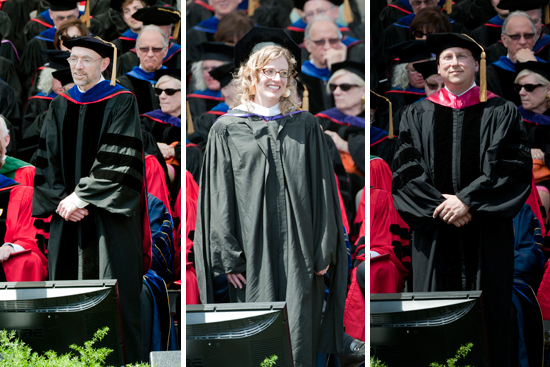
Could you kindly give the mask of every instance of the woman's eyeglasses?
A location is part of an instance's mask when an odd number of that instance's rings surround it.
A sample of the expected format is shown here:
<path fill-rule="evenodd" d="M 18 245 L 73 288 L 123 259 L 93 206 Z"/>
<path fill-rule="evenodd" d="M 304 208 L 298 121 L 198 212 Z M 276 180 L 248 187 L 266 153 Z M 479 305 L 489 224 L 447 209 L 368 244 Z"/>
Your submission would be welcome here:
<path fill-rule="evenodd" d="M 154 88 L 154 91 L 157 96 L 160 96 L 164 91 L 168 96 L 172 96 L 177 92 L 182 90 L 180 89 L 176 89 L 170 88 L 166 89 Z"/>
<path fill-rule="evenodd" d="M 544 86 L 540 84 L 523 84 L 525 85 L 519 84 L 514 84 L 514 90 L 518 93 L 520 92 L 522 88 L 524 88 L 526 92 L 533 92 L 536 88 Z"/>
<path fill-rule="evenodd" d="M 336 85 L 338 84 L 329 84 L 329 88 L 331 92 L 334 92 L 339 86 L 341 90 L 345 92 L 350 90 L 350 89 L 354 87 L 359 87 L 357 86 L 359 85 L 343 83 L 345 84 Z"/>
<path fill-rule="evenodd" d="M 75 35 L 76 36 L 63 35 L 59 35 L 59 40 L 63 41 L 67 41 L 67 40 L 80 37 L 81 36 Z"/>
<path fill-rule="evenodd" d="M 287 78 L 294 75 L 294 71 L 284 70 L 277 71 L 274 69 L 261 69 L 262 73 L 266 76 L 270 78 L 274 78 L 277 73 L 282 78 Z"/>
<path fill-rule="evenodd" d="M 432 33 L 434 32 L 426 33 L 422 32 L 424 31 L 417 30 L 413 30 L 412 32 L 412 36 L 416 38 L 422 38 L 427 35 Z"/>

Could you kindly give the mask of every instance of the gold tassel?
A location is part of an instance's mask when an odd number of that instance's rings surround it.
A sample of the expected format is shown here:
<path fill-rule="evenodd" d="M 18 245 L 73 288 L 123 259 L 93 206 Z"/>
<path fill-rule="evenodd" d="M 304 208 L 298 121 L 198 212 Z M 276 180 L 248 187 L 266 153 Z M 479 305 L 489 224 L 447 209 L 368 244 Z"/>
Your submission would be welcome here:
<path fill-rule="evenodd" d="M 253 16 L 255 11 L 259 6 L 260 5 L 259 0 L 249 0 L 248 9 L 248 15 L 249 17 Z"/>
<path fill-rule="evenodd" d="M 192 117 L 190 111 L 189 103 L 190 102 L 186 101 L 186 106 L 187 124 L 187 133 L 190 134 L 194 133 L 194 129 L 192 121 Z"/>
<path fill-rule="evenodd" d="M 391 101 L 387 98 L 381 95 L 374 92 L 375 91 L 370 90 L 370 92 L 379 97 L 387 101 L 387 102 L 389 106 L 389 124 L 388 139 L 392 139 L 394 138 L 393 119 L 392 109 L 392 105 Z"/>
<path fill-rule="evenodd" d="M 116 77 L 117 57 L 117 49 L 115 45 L 113 43 L 109 42 L 106 41 L 97 36 L 95 36 L 95 38 L 100 40 L 105 43 L 111 45 L 113 48 L 113 60 L 112 73 L 110 86 L 115 86 L 116 82 Z"/>
<path fill-rule="evenodd" d="M 173 39 L 177 39 L 179 34 L 179 29 L 181 25 L 181 19 L 176 23 L 172 36 Z"/>
<path fill-rule="evenodd" d="M 350 0 L 344 0 L 343 7 L 343 18 L 346 23 L 349 24 L 353 22 L 354 18 L 349 1 Z"/>
<path fill-rule="evenodd" d="M 302 100 L 302 110 L 307 111 L 309 111 L 309 92 L 305 84 L 303 84 L 301 85 L 305 88 L 304 89 Z"/>
<path fill-rule="evenodd" d="M 447 12 L 447 14 L 451 14 L 452 10 L 452 0 L 446 0 L 446 2 L 444 6 L 444 7 Z"/>
<path fill-rule="evenodd" d="M 487 100 L 487 92 L 486 69 L 486 54 L 483 47 L 477 42 L 469 36 L 465 34 L 461 34 L 467 37 L 479 46 L 481 50 L 480 69 L 480 90 L 479 94 L 480 102 L 486 102 Z"/>
<path fill-rule="evenodd" d="M 547 4 L 545 7 L 545 24 L 549 24 L 550 22 L 550 4 Z"/>
<path fill-rule="evenodd" d="M 89 28 L 90 26 L 90 16 L 89 1 L 91 0 L 86 1 L 86 2 L 84 15 L 81 18 L 81 22 L 84 23 L 86 23 L 86 27 Z"/>

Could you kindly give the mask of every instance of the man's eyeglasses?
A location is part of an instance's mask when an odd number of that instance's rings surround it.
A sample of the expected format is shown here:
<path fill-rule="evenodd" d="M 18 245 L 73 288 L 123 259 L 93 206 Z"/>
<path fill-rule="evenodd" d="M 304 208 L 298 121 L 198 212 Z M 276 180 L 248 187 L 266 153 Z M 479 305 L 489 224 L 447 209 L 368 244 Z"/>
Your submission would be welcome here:
<path fill-rule="evenodd" d="M 92 63 L 97 61 L 102 60 L 102 58 L 96 59 L 95 60 L 90 58 L 81 58 L 69 57 L 67 60 L 70 65 L 72 66 L 76 66 L 80 60 L 81 65 L 85 67 L 89 67 Z"/>
<path fill-rule="evenodd" d="M 523 84 L 525 85 L 519 84 L 514 84 L 514 90 L 518 93 L 520 92 L 522 88 L 524 88 L 526 92 L 533 92 L 536 88 L 544 86 L 540 84 Z"/>
<path fill-rule="evenodd" d="M 266 76 L 270 78 L 274 78 L 277 73 L 282 78 L 287 78 L 294 75 L 294 71 L 284 70 L 277 71 L 274 69 L 269 69 L 265 68 L 267 69 L 261 69 L 262 73 Z"/>
<path fill-rule="evenodd" d="M 329 88 L 331 92 L 334 92 L 338 87 L 343 91 L 345 92 L 350 90 L 350 89 L 354 87 L 358 87 L 359 86 L 355 84 L 351 84 L 345 83 L 343 84 L 338 85 L 336 84 L 329 84 Z"/>
<path fill-rule="evenodd" d="M 339 38 L 336 38 L 332 39 L 328 39 L 316 40 L 312 40 L 312 41 L 316 46 L 320 47 L 324 46 L 326 42 L 330 42 L 328 43 L 332 46 L 336 46 L 340 43 L 341 39 Z"/>
<path fill-rule="evenodd" d="M 156 54 L 157 54 L 163 51 L 165 47 L 138 47 L 139 51 L 146 54 L 150 52 L 148 51 L 151 51 Z"/>
<path fill-rule="evenodd" d="M 63 41 L 67 41 L 67 40 L 80 37 L 81 36 L 75 35 L 76 36 L 63 35 L 59 35 L 59 40 Z"/>
<path fill-rule="evenodd" d="M 411 6 L 416 7 L 420 6 L 423 4 L 425 4 L 427 6 L 431 6 L 435 5 L 436 1 L 437 0 L 423 0 L 425 1 L 417 0 L 413 0 L 411 1 L 410 2 Z"/>
<path fill-rule="evenodd" d="M 177 89 L 169 88 L 166 89 L 154 88 L 154 91 L 157 96 L 159 96 L 164 92 L 169 96 L 173 96 L 176 92 L 181 91 L 181 89 Z"/>
<path fill-rule="evenodd" d="M 535 36 L 535 33 L 527 33 L 523 34 L 511 34 L 513 35 L 504 34 L 508 37 L 513 41 L 516 42 L 520 40 L 522 36 L 526 41 L 528 41 L 533 40 Z"/>

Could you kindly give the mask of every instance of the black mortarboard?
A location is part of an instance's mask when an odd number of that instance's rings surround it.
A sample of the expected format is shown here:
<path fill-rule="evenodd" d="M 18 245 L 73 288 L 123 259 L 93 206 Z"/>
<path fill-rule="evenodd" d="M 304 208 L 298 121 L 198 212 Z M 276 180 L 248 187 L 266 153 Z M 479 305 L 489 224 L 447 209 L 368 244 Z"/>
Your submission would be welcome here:
<path fill-rule="evenodd" d="M 278 28 L 254 27 L 235 45 L 235 64 L 236 68 L 240 68 L 241 64 L 246 62 L 252 53 L 260 49 L 273 43 L 288 49 L 296 61 L 296 72 L 300 71 L 302 49 L 287 35 L 283 29 Z"/>
<path fill-rule="evenodd" d="M 550 63 L 534 61 L 529 61 L 522 63 L 516 63 L 515 65 L 516 75 L 520 73 L 523 70 L 529 70 L 540 75 L 549 80 L 550 80 Z"/>
<path fill-rule="evenodd" d="M 48 67 L 58 70 L 71 67 L 70 66 L 67 60 L 70 56 L 70 52 L 60 50 L 48 49 L 43 49 L 42 52 L 48 59 Z"/>
<path fill-rule="evenodd" d="M 221 42 L 203 42 L 195 45 L 200 55 L 200 60 L 217 60 L 226 62 L 229 61 L 233 61 L 235 46 Z"/>
<path fill-rule="evenodd" d="M 181 69 L 177 68 L 169 67 L 170 68 L 160 69 L 156 71 L 155 72 L 154 80 L 158 81 L 162 76 L 167 75 L 172 77 L 181 81 Z"/>
<path fill-rule="evenodd" d="M 475 59 L 480 61 L 479 76 L 480 74 L 480 102 L 487 102 L 486 62 L 486 55 L 483 47 L 470 37 L 464 34 L 452 33 L 437 33 L 435 34 L 428 34 L 426 41 L 427 46 L 429 51 L 437 55 L 437 59 L 441 53 L 447 49 L 457 47 L 470 50 Z"/>
<path fill-rule="evenodd" d="M 74 82 L 70 68 L 66 68 L 64 69 L 58 70 L 52 73 L 52 76 L 56 79 L 60 81 L 63 86 Z"/>
<path fill-rule="evenodd" d="M 408 41 L 401 42 L 390 47 L 387 50 L 395 54 L 399 59 L 399 63 L 409 63 L 422 60 L 428 59 L 432 57 L 432 54 L 428 50 L 426 45 L 426 41 L 422 40 L 412 40 Z"/>
<path fill-rule="evenodd" d="M 78 6 L 78 0 L 49 0 L 50 5 L 50 9 L 53 11 L 60 11 L 73 10 L 77 8 Z"/>
<path fill-rule="evenodd" d="M 331 67 L 331 74 L 333 74 L 337 71 L 341 69 L 347 70 L 357 75 L 362 79 L 365 80 L 365 65 L 366 64 L 357 62 L 346 60 L 345 61 L 338 63 L 333 64 Z"/>
<path fill-rule="evenodd" d="M 394 135 L 393 130 L 392 105 L 391 101 L 387 98 L 370 90 L 370 108 L 376 109 L 380 107 L 384 108 L 384 107 L 388 106 L 389 114 L 389 127 L 388 129 L 389 139 L 393 139 Z"/>
<path fill-rule="evenodd" d="M 298 9 L 303 10 L 304 4 L 309 0 L 294 0 L 294 7 Z M 327 0 L 331 3 L 336 6 L 339 6 L 343 4 L 344 0 Z"/>
<path fill-rule="evenodd" d="M 509 10 L 510 12 L 517 11 L 527 11 L 536 9 L 540 9 L 543 6 L 548 5 L 549 1 L 547 0 L 501 0 L 497 7 L 498 8 L 504 10 Z"/>
<path fill-rule="evenodd" d="M 438 70 L 437 63 L 435 60 L 431 60 L 422 62 L 418 63 L 414 63 L 412 67 L 422 75 L 424 79 L 426 79 L 432 75 L 437 74 L 438 74 Z"/>
<path fill-rule="evenodd" d="M 235 70 L 235 65 L 233 62 L 229 62 L 218 67 L 210 71 L 209 74 L 215 79 L 220 82 L 220 89 L 226 86 L 230 83 L 233 78 L 232 74 Z"/>
<path fill-rule="evenodd" d="M 63 45 L 69 49 L 71 49 L 74 47 L 81 47 L 90 49 L 98 53 L 103 58 L 109 57 L 112 62 L 112 71 L 111 85 L 115 85 L 116 81 L 116 77 L 117 57 L 119 51 L 113 43 L 105 41 L 98 37 L 86 36 L 79 37 L 70 39 L 63 42 Z"/>
<path fill-rule="evenodd" d="M 174 31 L 172 37 L 177 39 L 181 20 L 181 14 L 175 9 L 169 6 L 164 6 L 154 5 L 154 6 L 142 8 L 137 10 L 132 16 L 135 19 L 142 22 L 144 26 L 145 25 L 151 25 L 149 24 L 160 26 L 175 24 Z"/>

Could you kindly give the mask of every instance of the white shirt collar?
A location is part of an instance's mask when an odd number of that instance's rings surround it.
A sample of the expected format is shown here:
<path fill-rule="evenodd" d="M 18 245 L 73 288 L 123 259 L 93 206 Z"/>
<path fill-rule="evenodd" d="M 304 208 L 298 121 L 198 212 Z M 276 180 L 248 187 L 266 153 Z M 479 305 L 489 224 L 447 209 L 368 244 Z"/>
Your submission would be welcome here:
<path fill-rule="evenodd" d="M 281 114 L 281 112 L 279 106 L 280 104 L 278 103 L 274 106 L 270 108 L 267 108 L 257 104 L 253 102 L 250 102 L 250 112 L 258 115 L 265 116 L 269 117 L 274 116 Z M 246 105 L 242 104 L 234 108 L 245 111 L 249 111 Z"/>
<path fill-rule="evenodd" d="M 104 79 L 103 75 L 100 74 L 100 78 L 98 82 L 97 81 L 96 85 L 101 82 L 105 80 L 105 77 Z M 84 91 L 78 86 L 77 85 L 78 90 L 82 93 L 85 93 L 85 91 Z"/>
<path fill-rule="evenodd" d="M 450 93 L 457 96 L 458 97 L 466 93 L 470 90 L 476 86 L 475 80 L 470 88 L 469 88 L 465 91 L 459 95 L 457 95 L 451 92 L 447 87 L 446 85 L 445 88 L 449 93 Z"/>

